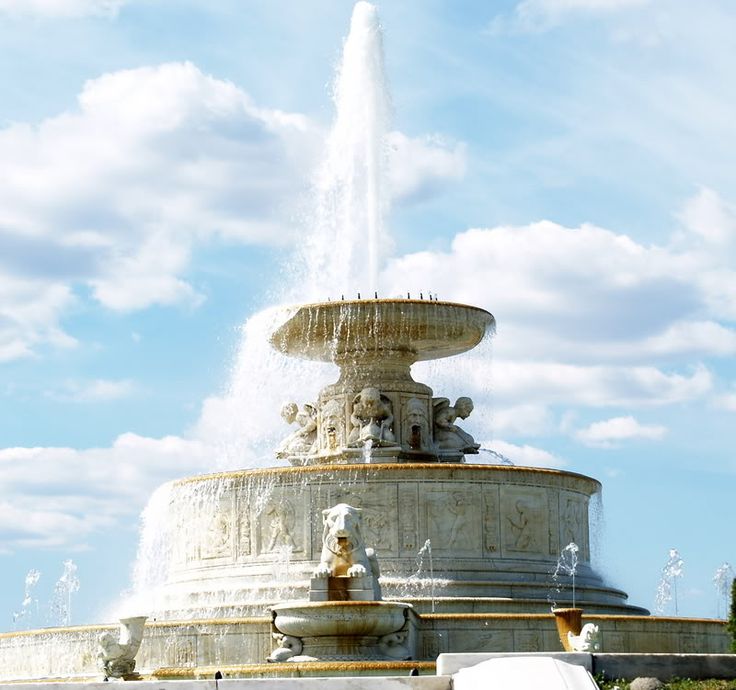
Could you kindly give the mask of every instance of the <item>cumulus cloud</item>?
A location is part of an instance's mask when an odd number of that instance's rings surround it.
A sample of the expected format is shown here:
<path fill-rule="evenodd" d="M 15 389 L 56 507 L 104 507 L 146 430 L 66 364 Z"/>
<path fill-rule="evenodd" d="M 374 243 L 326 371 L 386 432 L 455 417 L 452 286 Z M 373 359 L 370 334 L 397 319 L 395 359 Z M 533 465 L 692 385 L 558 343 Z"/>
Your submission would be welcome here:
<path fill-rule="evenodd" d="M 71 345 L 75 341 L 60 325 L 79 285 L 103 308 L 119 311 L 141 310 L 154 305 L 198 305 L 204 297 L 186 277 L 193 252 L 209 242 L 288 245 L 293 229 L 291 199 L 306 191 L 325 131 L 302 114 L 260 107 L 235 84 L 206 75 L 191 63 L 172 63 L 105 74 L 84 84 L 76 108 L 36 124 L 14 123 L 0 130 L 0 321 L 0 361 L 31 355 L 43 345 Z M 455 179 L 464 172 L 464 150 L 461 144 L 445 145 L 437 139 L 411 138 L 395 131 L 392 136 L 391 175 L 404 202 L 432 194 L 440 178 Z"/>
<path fill-rule="evenodd" d="M 604 15 L 644 6 L 650 4 L 651 0 L 521 0 L 510 14 L 497 15 L 489 25 L 488 32 L 494 34 L 509 31 L 541 31 L 549 29 L 562 22 L 567 16 L 576 14 L 589 15 Z"/>
<path fill-rule="evenodd" d="M 62 316 L 72 302 L 74 285 L 86 285 L 101 306 L 122 311 L 145 308 L 151 305 L 197 304 L 202 298 L 185 277 L 193 247 L 206 242 L 284 242 L 282 201 L 297 188 L 317 132 L 304 116 L 256 107 L 245 92 L 228 82 L 205 75 L 190 63 L 174 63 L 107 74 L 86 83 L 78 99 L 78 108 L 33 125 L 20 123 L 0 129 L 0 296 L 0 356 L 5 360 L 33 353 L 42 344 L 73 343 L 60 326 Z"/>
<path fill-rule="evenodd" d="M 613 418 L 593 423 L 587 427 L 576 432 L 575 437 L 585 445 L 606 448 L 611 448 L 623 441 L 638 439 L 653 440 L 661 440 L 667 432 L 667 428 L 660 425 L 643 425 L 631 416 Z"/>
<path fill-rule="evenodd" d="M 93 533 L 120 523 L 124 519 L 130 521 L 139 514 L 148 496 L 161 482 L 190 473 L 198 473 L 210 468 L 214 451 L 202 442 L 174 437 L 155 439 L 127 433 L 118 437 L 111 447 L 80 450 L 69 448 L 4 448 L 0 453 L 0 536 L 6 550 L 21 548 L 84 547 L 85 542 Z"/>
<path fill-rule="evenodd" d="M 0 0 L 0 14 L 5 13 L 11 15 L 44 17 L 53 18 L 95 16 L 111 17 L 115 16 L 121 7 L 125 4 L 126 0 Z"/>
<path fill-rule="evenodd" d="M 399 203 L 418 201 L 434 195 L 446 187 L 448 181 L 459 180 L 464 177 L 467 165 L 466 145 L 461 142 L 448 142 L 438 136 L 411 138 L 399 132 L 391 132 L 388 137 L 389 155 L 389 186 L 394 199 Z"/>
<path fill-rule="evenodd" d="M 694 251 L 691 244 L 679 248 L 643 245 L 624 235 L 590 225 L 571 229 L 545 220 L 525 226 L 469 230 L 456 236 L 448 252 L 418 252 L 391 261 L 383 277 L 395 294 L 425 289 L 430 275 L 432 290 L 443 298 L 488 306 L 497 316 L 499 325 L 496 355 L 518 358 L 648 362 L 654 356 L 702 356 L 736 354 L 736 332 L 727 324 L 734 309 L 733 291 L 736 286 L 736 273 L 720 251 Z"/>
<path fill-rule="evenodd" d="M 44 391 L 47 397 L 63 401 L 82 402 L 100 402 L 116 400 L 130 396 L 136 389 L 135 383 L 130 380 L 118 380 L 97 379 L 88 381 L 77 381 L 71 380 L 67 381 L 58 389 Z"/>
<path fill-rule="evenodd" d="M 463 370 L 438 366 L 426 380 L 437 390 L 472 395 L 478 404 L 471 432 L 477 436 L 519 438 L 551 433 L 569 433 L 560 420 L 574 407 L 608 409 L 625 415 L 632 410 L 681 403 L 711 395 L 718 386 L 711 359 L 736 355 L 736 331 L 733 327 L 736 277 L 729 252 L 724 250 L 731 238 L 731 225 L 736 217 L 730 205 L 710 190 L 699 190 L 680 215 L 683 225 L 666 245 L 644 245 L 622 234 L 591 225 L 569 228 L 547 221 L 522 226 L 473 229 L 456 235 L 448 251 L 426 251 L 395 258 L 382 275 L 393 295 L 430 289 L 444 299 L 483 306 L 494 312 L 499 324 L 492 354 L 474 351 L 464 356 Z M 462 382 L 464 393 L 454 387 Z"/>
<path fill-rule="evenodd" d="M 535 467 L 561 468 L 567 465 L 567 461 L 562 458 L 543 449 L 528 445 L 518 445 L 501 440 L 496 440 L 483 443 L 484 447 L 490 448 L 510 460 L 516 465 Z"/>

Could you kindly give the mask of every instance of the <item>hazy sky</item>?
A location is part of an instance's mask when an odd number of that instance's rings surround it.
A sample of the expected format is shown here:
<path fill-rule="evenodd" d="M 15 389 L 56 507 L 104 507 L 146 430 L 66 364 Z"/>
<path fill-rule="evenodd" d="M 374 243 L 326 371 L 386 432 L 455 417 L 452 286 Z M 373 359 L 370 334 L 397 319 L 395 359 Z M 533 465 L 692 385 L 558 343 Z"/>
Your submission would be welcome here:
<path fill-rule="evenodd" d="M 420 375 L 440 395 L 470 394 L 477 408 L 464 425 L 476 438 L 520 464 L 551 466 L 589 474 L 604 483 L 605 522 L 598 567 L 638 605 L 651 608 L 669 548 L 678 548 L 686 566 L 677 590 L 680 614 L 714 617 L 718 602 L 712 576 L 725 560 L 736 564 L 736 456 L 736 174 L 736 52 L 736 11 L 731 0 L 549 0 L 493 1 L 391 0 L 381 10 L 394 119 L 390 143 L 393 247 L 381 279 L 384 294 L 427 291 L 489 309 L 499 321 L 494 345 L 451 365 L 451 375 L 431 366 Z M 329 87 L 353 6 L 345 0 L 0 0 L 0 559 L 0 630 L 40 625 L 66 558 L 77 563 L 81 587 L 73 602 L 72 623 L 97 621 L 127 586 L 135 554 L 139 512 L 158 483 L 187 474 L 270 463 L 263 448 L 240 437 L 258 427 L 261 443 L 289 432 L 278 416 L 279 394 L 311 380 L 300 400 L 316 396 L 315 380 L 272 360 L 263 341 L 264 309 L 294 284 L 287 267 L 290 251 L 308 232 L 310 182 L 334 114 Z M 32 594 L 40 609 L 13 623 L 24 597 L 24 577 L 34 567 L 42 574 Z"/>

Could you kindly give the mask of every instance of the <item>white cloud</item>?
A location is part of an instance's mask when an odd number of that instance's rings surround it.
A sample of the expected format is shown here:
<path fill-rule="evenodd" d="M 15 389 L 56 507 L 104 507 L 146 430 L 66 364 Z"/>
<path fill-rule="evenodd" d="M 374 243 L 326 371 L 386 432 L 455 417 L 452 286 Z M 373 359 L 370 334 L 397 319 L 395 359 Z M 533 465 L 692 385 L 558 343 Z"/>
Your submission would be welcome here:
<path fill-rule="evenodd" d="M 99 304 L 114 310 L 141 309 L 154 304 L 198 303 L 202 298 L 185 277 L 193 247 L 206 241 L 284 242 L 282 200 L 299 188 L 299 178 L 311 159 L 310 146 L 319 133 L 303 116 L 255 107 L 246 93 L 232 84 L 207 76 L 187 62 L 110 73 L 86 83 L 78 99 L 78 108 L 34 125 L 15 124 L 0 130 L 0 294 L 0 352 L 5 360 L 30 353 L 44 343 L 71 342 L 58 325 L 71 302 L 74 284 L 88 285 Z"/>
<path fill-rule="evenodd" d="M 497 15 L 491 22 L 487 31 L 492 34 L 503 33 L 509 31 L 542 31 L 547 30 L 559 24 L 567 17 L 577 15 L 606 15 L 644 6 L 650 4 L 651 0 L 523 0 L 514 7 L 513 13 Z"/>
<path fill-rule="evenodd" d="M 651 361 L 652 356 L 683 355 L 691 357 L 733 354 L 736 350 L 736 332 L 726 323 L 736 308 L 736 274 L 721 251 L 694 250 L 691 243 L 675 247 L 645 246 L 624 235 L 589 225 L 569 229 L 546 220 L 525 226 L 472 229 L 456 235 L 448 252 L 420 252 L 392 260 L 383 275 L 393 294 L 426 290 L 427 284 L 442 298 L 487 306 L 499 319 L 496 353 L 499 357 L 604 361 Z"/>
<path fill-rule="evenodd" d="M 75 302 L 70 287 L 56 281 L 20 278 L 4 273 L 0 264 L 0 363 L 20 358 L 32 356 L 36 346 L 44 343 L 59 347 L 73 347 L 76 343 L 75 339 L 63 331 L 59 323 L 59 315 Z"/>
<path fill-rule="evenodd" d="M 483 446 L 491 449 L 499 453 L 509 459 L 516 465 L 535 467 L 541 467 L 560 468 L 567 465 L 567 461 L 543 449 L 528 445 L 518 445 L 500 440 L 495 440 L 484 443 Z"/>
<path fill-rule="evenodd" d="M 736 412 L 736 386 L 734 386 L 730 392 L 720 394 L 715 397 L 713 401 L 715 407 L 721 409 L 732 412 Z"/>
<path fill-rule="evenodd" d="M 610 448 L 623 441 L 636 439 L 655 440 L 661 440 L 667 432 L 667 428 L 660 425 L 642 425 L 632 416 L 625 417 L 617 417 L 593 423 L 589 426 L 576 432 L 575 437 L 585 445 L 604 448 Z"/>
<path fill-rule="evenodd" d="M 0 0 L 0 13 L 6 13 L 12 15 L 45 17 L 52 18 L 94 16 L 114 17 L 121 7 L 125 4 L 126 0 Z"/>
<path fill-rule="evenodd" d="M 496 410 L 492 417 L 493 434 L 506 437 L 513 436 L 533 436 L 548 432 L 553 428 L 553 420 L 549 409 L 543 405 L 522 403 L 517 405 L 502 407 Z"/>
<path fill-rule="evenodd" d="M 83 548 L 87 539 L 93 534 L 105 529 L 119 530 L 120 521 L 133 525 L 148 496 L 161 482 L 191 473 L 198 473 L 211 468 L 214 450 L 201 442 L 174 437 L 154 439 L 129 433 L 119 436 L 111 447 L 82 450 L 67 448 L 6 448 L 0 450 L 0 494 L 4 497 L 0 504 L 0 537 L 6 549 L 60 547 Z"/>
<path fill-rule="evenodd" d="M 44 344 L 73 344 L 59 323 L 73 301 L 74 287 L 85 286 L 102 307 L 119 311 L 139 310 L 154 305 L 198 305 L 204 297 L 186 278 L 193 251 L 212 242 L 288 245 L 294 229 L 289 201 L 305 191 L 325 132 L 304 116 L 256 106 L 242 88 L 207 75 L 188 62 L 112 72 L 87 82 L 78 97 L 78 107 L 37 124 L 17 123 L 0 130 L 0 311 L 0 361 L 30 355 Z M 465 169 L 463 145 L 445 145 L 437 139 L 411 139 L 395 131 L 391 173 L 403 198 L 419 198 L 438 190 L 439 179 L 457 179 Z"/>
<path fill-rule="evenodd" d="M 688 200 L 680 214 L 680 218 L 688 230 L 702 237 L 706 242 L 722 247 L 736 247 L 736 207 L 722 199 L 720 195 L 712 189 L 704 187 L 694 196 Z"/>
<path fill-rule="evenodd" d="M 411 138 L 399 132 L 391 132 L 388 138 L 389 154 L 389 187 L 395 200 L 399 202 L 417 201 L 435 195 L 447 186 L 448 181 L 461 180 L 465 175 L 467 163 L 466 148 L 465 144 L 460 142 L 449 143 L 438 136 Z"/>
<path fill-rule="evenodd" d="M 135 382 L 128 380 L 115 380 L 98 379 L 89 381 L 66 381 L 60 389 L 45 391 L 46 396 L 58 400 L 78 402 L 100 402 L 116 400 L 130 396 L 136 389 Z"/>

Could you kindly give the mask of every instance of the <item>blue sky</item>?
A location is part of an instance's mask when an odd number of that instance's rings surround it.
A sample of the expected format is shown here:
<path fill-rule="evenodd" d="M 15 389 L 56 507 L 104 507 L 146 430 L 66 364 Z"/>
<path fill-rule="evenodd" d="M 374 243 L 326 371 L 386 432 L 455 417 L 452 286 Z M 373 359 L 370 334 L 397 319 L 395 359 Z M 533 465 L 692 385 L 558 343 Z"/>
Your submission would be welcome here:
<path fill-rule="evenodd" d="M 396 1 L 380 6 L 393 104 L 391 232 L 395 242 L 381 281 L 387 295 L 426 290 L 493 311 L 499 331 L 492 349 L 421 375 L 441 395 L 470 394 L 478 403 L 467 430 L 517 463 L 554 466 L 592 475 L 604 483 L 605 526 L 599 567 L 638 604 L 652 608 L 660 571 L 674 546 L 686 563 L 677 598 L 681 614 L 714 616 L 718 606 L 712 575 L 724 561 L 735 563 L 735 507 L 736 323 L 736 59 L 731 48 L 736 19 L 730 0 L 528 0 L 491 2 Z M 128 585 L 140 510 L 157 484 L 185 474 L 267 463 L 265 449 L 282 434 L 278 396 L 253 379 L 253 361 L 294 391 L 310 377 L 269 358 L 258 311 L 278 300 L 292 282 L 288 257 L 305 233 L 310 181 L 334 113 L 329 89 L 353 3 L 201 0 L 0 0 L 0 501 L 0 620 L 11 630 L 29 568 L 43 573 L 34 594 L 43 609 L 68 557 L 78 563 L 81 586 L 73 605 L 72 622 L 96 621 Z M 247 424 L 264 429 L 257 443 L 240 438 Z M 18 627 L 45 622 L 42 611 L 16 623 Z"/>

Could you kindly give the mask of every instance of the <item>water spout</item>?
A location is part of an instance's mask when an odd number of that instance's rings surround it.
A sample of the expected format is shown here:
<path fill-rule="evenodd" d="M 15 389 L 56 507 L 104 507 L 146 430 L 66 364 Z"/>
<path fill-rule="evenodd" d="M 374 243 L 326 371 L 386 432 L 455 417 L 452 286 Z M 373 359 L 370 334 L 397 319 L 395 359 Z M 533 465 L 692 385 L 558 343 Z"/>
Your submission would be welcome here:
<path fill-rule="evenodd" d="M 326 143 L 325 157 L 315 179 L 316 206 L 313 234 L 305 242 L 303 259 L 307 286 L 317 295 L 330 291 L 354 294 L 356 287 L 375 295 L 379 289 L 378 276 L 382 259 L 387 254 L 391 244 L 384 227 L 389 204 L 386 183 L 387 152 L 386 137 L 389 127 L 391 107 L 384 67 L 383 40 L 377 9 L 369 2 L 358 2 L 353 11 L 349 35 L 345 42 L 333 89 L 336 117 Z"/>

